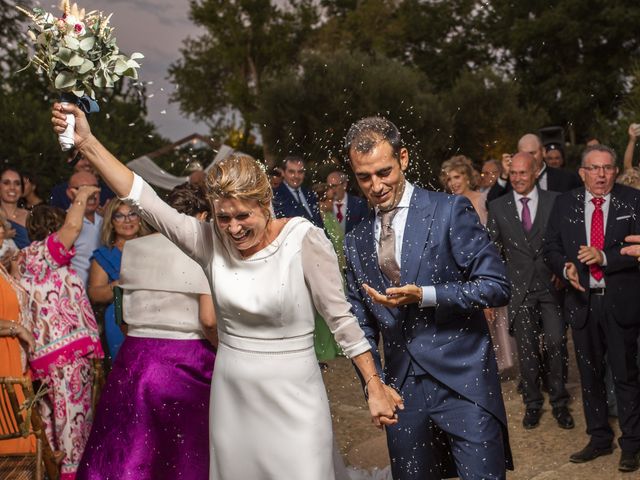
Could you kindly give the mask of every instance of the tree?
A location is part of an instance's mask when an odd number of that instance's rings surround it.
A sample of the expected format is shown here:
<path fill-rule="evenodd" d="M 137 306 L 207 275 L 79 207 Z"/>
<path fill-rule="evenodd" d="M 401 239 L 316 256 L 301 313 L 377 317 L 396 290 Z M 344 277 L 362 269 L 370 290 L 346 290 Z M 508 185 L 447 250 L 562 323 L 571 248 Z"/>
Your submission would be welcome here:
<path fill-rule="evenodd" d="M 344 160 L 343 139 L 351 123 L 364 116 L 383 115 L 395 122 L 402 131 L 411 155 L 410 175 L 424 185 L 433 180 L 432 161 L 441 157 L 449 140 L 450 128 L 448 118 L 425 76 L 419 72 L 380 55 L 369 56 L 363 53 L 340 50 L 330 54 L 306 53 L 300 66 L 273 80 L 264 88 L 259 118 L 264 127 L 263 131 L 264 139 L 272 144 L 280 159 L 291 153 L 301 154 L 320 164 L 334 157 Z"/>
<path fill-rule="evenodd" d="M 520 107 L 519 102 L 519 85 L 503 79 L 488 68 L 474 73 L 464 71 L 449 91 L 442 93 L 442 101 L 452 118 L 453 128 L 451 155 L 462 154 L 469 156 L 476 161 L 492 158 L 500 159 L 501 154 L 514 151 L 519 137 L 526 132 L 536 132 L 538 128 L 548 122 L 547 113 L 537 106 Z"/>
<path fill-rule="evenodd" d="M 196 39 L 187 38 L 181 51 L 182 58 L 171 66 L 169 72 L 170 78 L 179 87 L 171 98 L 179 104 L 182 111 L 208 123 L 212 127 L 239 127 L 243 129 L 242 139 L 250 139 L 253 128 L 257 127 L 255 115 L 259 107 L 260 94 L 265 81 L 276 76 L 296 60 L 301 45 L 317 18 L 311 0 L 289 0 L 278 5 L 268 0 L 193 0 L 191 4 L 190 18 L 195 24 L 205 29 L 205 33 Z M 239 113 L 239 125 L 233 125 L 233 112 Z M 268 155 L 268 145 L 264 152 Z"/>
<path fill-rule="evenodd" d="M 31 171 L 39 175 L 44 191 L 70 174 L 71 168 L 66 162 L 67 154 L 61 151 L 51 127 L 50 105 L 57 97 L 57 93 L 51 91 L 45 79 L 32 68 L 23 69 L 28 63 L 25 46 L 29 42 L 24 34 L 26 28 L 23 16 L 16 13 L 14 0 L 0 0 L 2 4 L 0 12 L 0 49 L 2 56 L 0 75 L 0 130 L 3 134 L 0 138 L 0 159 L 3 164 L 12 164 L 20 170 Z M 145 119 L 147 113 L 145 92 L 143 84 L 118 82 L 115 89 L 102 92 L 99 99 L 101 112 L 89 116 L 93 131 L 113 153 L 125 162 L 158 147 L 168 142 L 157 134 L 155 125 Z M 28 6 L 29 2 L 21 2 L 22 6 Z"/>
<path fill-rule="evenodd" d="M 595 118 L 615 119 L 620 107 L 620 99 L 625 90 L 625 79 L 633 62 L 640 54 L 640 38 L 637 34 L 637 27 L 640 22 L 640 3 L 630 0 L 493 0 L 486 25 L 494 54 L 499 54 L 505 67 L 521 86 L 521 100 L 545 106 L 553 123 L 566 126 L 573 144 L 595 128 Z"/>

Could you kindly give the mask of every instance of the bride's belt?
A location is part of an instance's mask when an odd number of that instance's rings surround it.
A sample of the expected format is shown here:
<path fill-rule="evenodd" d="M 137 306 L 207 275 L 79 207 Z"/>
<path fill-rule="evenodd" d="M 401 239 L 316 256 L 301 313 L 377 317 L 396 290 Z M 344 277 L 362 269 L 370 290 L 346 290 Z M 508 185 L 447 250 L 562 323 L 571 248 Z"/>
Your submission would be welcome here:
<path fill-rule="evenodd" d="M 285 354 L 299 352 L 314 348 L 314 337 L 313 332 L 299 336 L 291 337 L 268 339 L 263 339 L 233 335 L 219 331 L 219 342 L 230 348 L 248 352 L 255 352 L 273 354 Z"/>

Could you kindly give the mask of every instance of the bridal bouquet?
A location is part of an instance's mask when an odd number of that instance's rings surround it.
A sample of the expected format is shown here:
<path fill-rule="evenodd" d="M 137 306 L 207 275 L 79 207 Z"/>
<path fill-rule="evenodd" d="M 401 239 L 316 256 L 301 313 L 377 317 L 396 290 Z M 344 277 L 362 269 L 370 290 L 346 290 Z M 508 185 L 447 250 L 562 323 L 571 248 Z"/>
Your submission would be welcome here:
<path fill-rule="evenodd" d="M 96 89 L 110 88 L 123 77 L 137 78 L 137 70 L 140 66 L 136 60 L 143 58 L 142 54 L 134 53 L 129 57 L 119 52 L 112 28 L 109 24 L 111 15 L 105 16 L 102 12 L 79 10 L 76 4 L 70 5 L 68 0 L 62 0 L 60 7 L 62 15 L 57 17 L 37 7 L 31 11 L 16 7 L 31 19 L 28 34 L 33 43 L 29 64 L 45 74 L 52 88 L 61 93 L 62 101 L 75 103 L 87 113 L 99 111 L 96 100 Z M 58 137 L 63 150 L 69 150 L 74 147 L 73 135 L 75 124 L 74 115 L 67 115 L 68 129 Z"/>

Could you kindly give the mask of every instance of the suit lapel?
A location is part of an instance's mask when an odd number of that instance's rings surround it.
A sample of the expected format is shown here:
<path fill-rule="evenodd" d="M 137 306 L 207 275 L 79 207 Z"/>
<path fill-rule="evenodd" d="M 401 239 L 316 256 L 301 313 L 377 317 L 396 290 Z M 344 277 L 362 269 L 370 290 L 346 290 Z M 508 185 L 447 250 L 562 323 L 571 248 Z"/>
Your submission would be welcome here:
<path fill-rule="evenodd" d="M 375 217 L 375 213 L 373 212 L 362 222 L 363 234 L 355 236 L 357 250 L 360 254 L 360 258 L 364 279 L 369 285 L 380 292 L 384 292 L 386 288 L 384 279 L 379 267 L 374 231 Z"/>
<path fill-rule="evenodd" d="M 401 285 L 405 285 L 411 283 L 415 283 L 421 262 L 415 260 L 422 257 L 425 246 L 428 242 L 433 215 L 435 208 L 435 203 L 429 201 L 428 192 L 415 188 L 414 192 L 411 199 L 404 231 L 401 259 Z"/>
<path fill-rule="evenodd" d="M 615 240 L 614 230 L 616 222 L 616 219 L 620 213 L 619 212 L 620 204 L 620 200 L 616 194 L 616 189 L 615 185 L 611 192 L 610 199 L 611 205 L 610 203 L 607 218 L 607 223 L 605 229 L 605 247 L 611 246 Z"/>
<path fill-rule="evenodd" d="M 573 225 L 575 229 L 578 241 L 578 245 L 587 245 L 587 241 L 585 221 L 585 189 L 583 188 L 573 193 L 574 205 L 571 211 L 576 214 L 575 222 L 570 222 L 570 225 Z"/>

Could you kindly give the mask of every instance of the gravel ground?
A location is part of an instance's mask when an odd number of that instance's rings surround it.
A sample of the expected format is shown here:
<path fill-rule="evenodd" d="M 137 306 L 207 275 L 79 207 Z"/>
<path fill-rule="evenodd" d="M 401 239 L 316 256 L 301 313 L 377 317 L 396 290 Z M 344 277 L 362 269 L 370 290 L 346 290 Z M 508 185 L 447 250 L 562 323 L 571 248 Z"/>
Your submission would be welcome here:
<path fill-rule="evenodd" d="M 588 441 L 582 409 L 579 380 L 572 345 L 570 345 L 569 390 L 572 399 L 570 407 L 577 426 L 572 430 L 560 429 L 551 414 L 551 407 L 546 402 L 540 426 L 532 430 L 524 430 L 521 422 L 525 410 L 520 396 L 516 391 L 516 377 L 503 379 L 502 387 L 509 424 L 510 439 L 516 469 L 508 474 L 508 480 L 534 479 L 539 480 L 640 480 L 640 472 L 622 474 L 617 469 L 620 451 L 617 447 L 612 455 L 601 457 L 591 462 L 579 465 L 570 463 L 568 459 L 570 454 L 584 447 Z M 330 366 L 324 375 L 330 401 L 337 441 L 348 465 L 366 469 L 381 468 L 389 464 L 384 433 L 379 431 L 371 424 L 358 380 L 349 359 L 339 358 L 328 362 Z M 616 419 L 612 418 L 611 423 L 617 433 L 619 432 Z"/>

